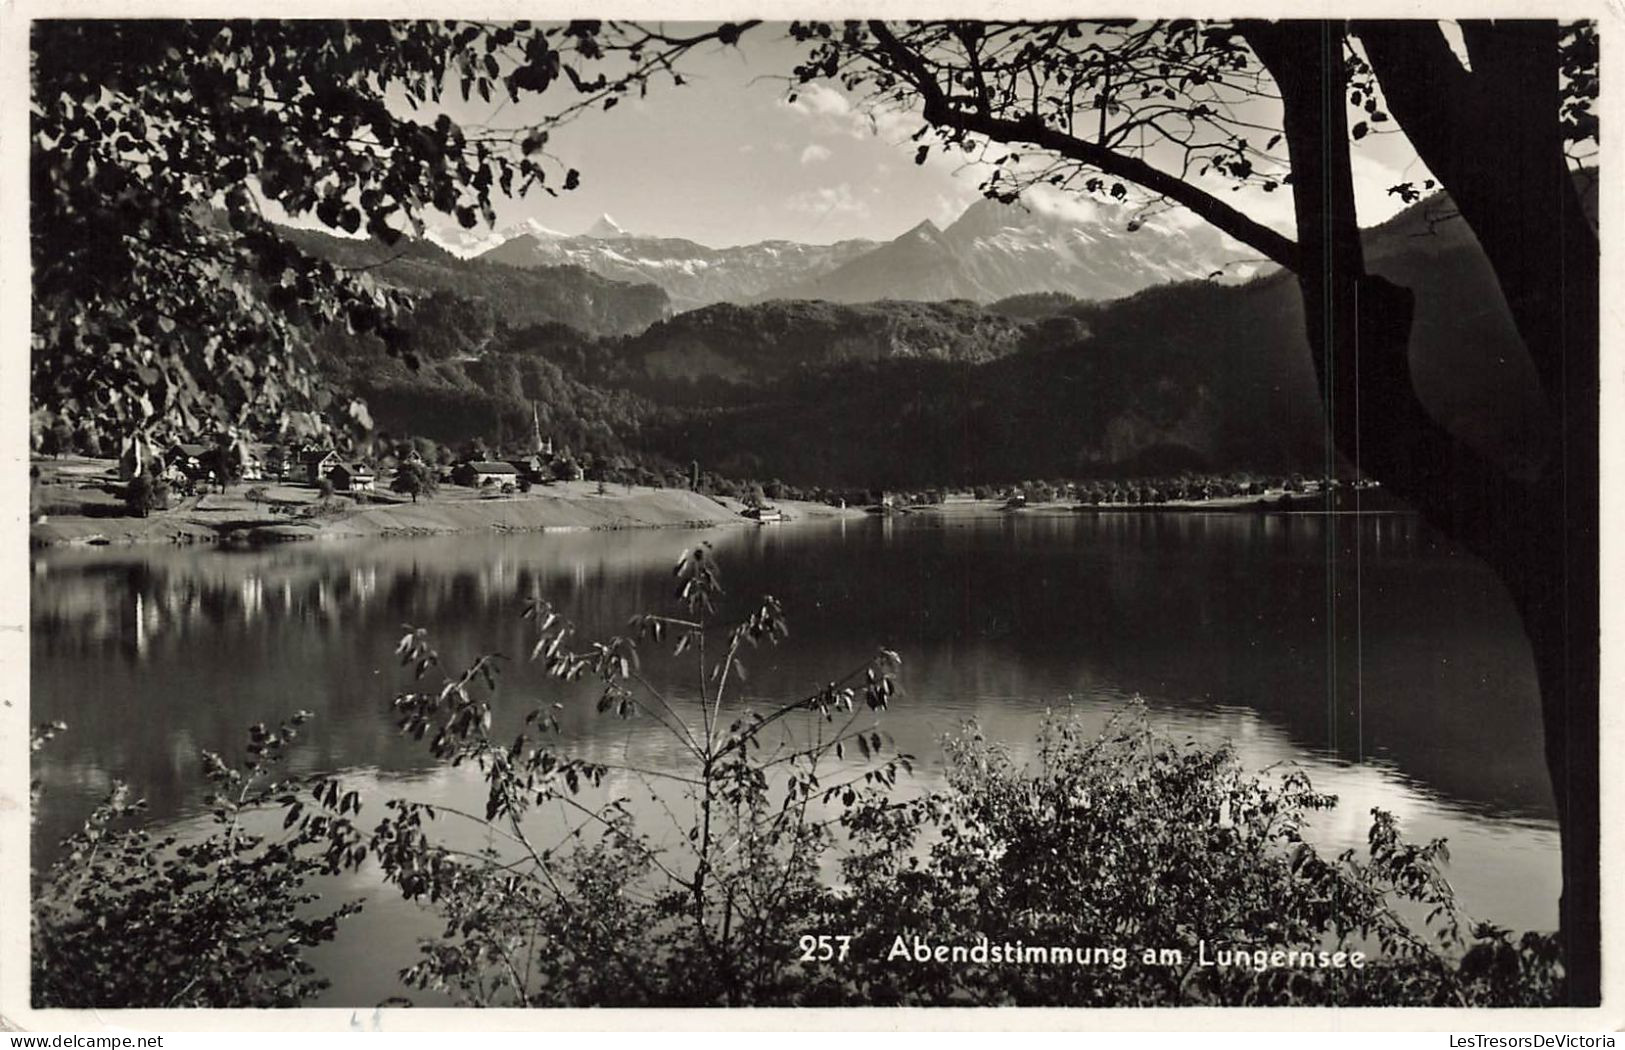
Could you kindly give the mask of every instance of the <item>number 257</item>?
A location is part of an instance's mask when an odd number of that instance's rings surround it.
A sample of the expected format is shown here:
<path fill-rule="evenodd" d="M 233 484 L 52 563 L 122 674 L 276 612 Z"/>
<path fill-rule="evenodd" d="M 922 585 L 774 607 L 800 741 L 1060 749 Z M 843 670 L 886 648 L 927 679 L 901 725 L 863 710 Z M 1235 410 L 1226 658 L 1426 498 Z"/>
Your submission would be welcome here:
<path fill-rule="evenodd" d="M 802 935 L 799 940 L 801 952 L 800 960 L 804 962 L 819 961 L 843 961 L 848 957 L 851 935 Z"/>

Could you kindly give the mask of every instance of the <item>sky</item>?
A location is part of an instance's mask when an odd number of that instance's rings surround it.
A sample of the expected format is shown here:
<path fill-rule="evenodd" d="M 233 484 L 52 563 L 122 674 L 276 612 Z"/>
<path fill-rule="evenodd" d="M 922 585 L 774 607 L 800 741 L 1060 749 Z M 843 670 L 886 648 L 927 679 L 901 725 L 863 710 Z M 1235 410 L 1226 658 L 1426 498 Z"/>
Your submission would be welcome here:
<path fill-rule="evenodd" d="M 926 165 L 915 165 L 910 135 L 920 126 L 917 117 L 899 112 L 868 116 L 835 84 L 796 86 L 794 103 L 786 76 L 798 56 L 798 45 L 786 39 L 783 24 L 768 24 L 746 33 L 738 47 L 711 46 L 686 58 L 681 70 L 688 84 L 653 86 L 646 99 L 630 99 L 608 112 L 592 112 L 554 133 L 548 151 L 580 174 L 580 187 L 553 198 L 533 191 L 526 199 L 499 202 L 497 232 L 529 220 L 566 234 L 582 233 L 605 213 L 632 234 L 686 238 L 715 247 L 777 239 L 823 244 L 849 238 L 891 239 L 927 219 L 945 227 L 977 199 L 985 170 L 934 150 Z M 1396 182 L 1428 177 L 1401 134 L 1370 135 L 1354 145 L 1355 178 L 1362 225 L 1378 223 L 1403 206 L 1384 190 Z M 467 125 L 515 126 L 559 103 L 551 92 L 515 105 L 454 100 L 448 107 L 454 118 Z M 1233 192 L 1226 181 L 1212 187 L 1252 216 L 1291 235 L 1293 226 L 1289 193 Z M 441 238 L 452 243 L 465 235 L 447 221 Z M 495 243 L 493 231 L 470 231 L 484 241 Z M 1066 205 L 1050 198 L 1037 206 Z"/>

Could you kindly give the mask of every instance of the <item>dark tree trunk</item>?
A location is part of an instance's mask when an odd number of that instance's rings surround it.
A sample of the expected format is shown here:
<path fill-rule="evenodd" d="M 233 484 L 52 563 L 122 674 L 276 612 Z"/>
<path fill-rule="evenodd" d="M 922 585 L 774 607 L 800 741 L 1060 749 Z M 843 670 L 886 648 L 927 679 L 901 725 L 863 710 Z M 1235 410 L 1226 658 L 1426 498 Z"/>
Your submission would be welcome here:
<path fill-rule="evenodd" d="M 1494 270 L 1557 419 L 1556 436 L 1540 468 L 1512 470 L 1489 460 L 1441 427 L 1418 400 L 1411 378 L 1408 349 L 1414 299 L 1410 291 L 1366 273 L 1351 184 L 1342 22 L 1242 22 L 1237 25 L 1280 89 L 1299 240 L 1294 244 L 1194 185 L 1130 156 L 1047 125 L 1035 112 L 1013 120 L 989 106 L 969 110 L 956 103 L 958 90 L 879 22 L 869 23 L 885 65 L 919 91 L 927 120 L 1003 142 L 1032 144 L 1160 192 L 1297 275 L 1326 418 L 1328 468 L 1340 455 L 1407 501 L 1445 534 L 1485 559 L 1503 580 L 1517 606 L 1533 652 L 1541 694 L 1546 752 L 1562 832 L 1564 885 L 1560 916 L 1571 1003 L 1593 1005 L 1600 997 L 1598 702 L 1598 243 L 1565 170 L 1558 117 L 1557 30 L 1554 22 L 1461 23 L 1473 69 L 1462 68 L 1433 21 L 1361 23 L 1356 29 L 1398 122 L 1475 231 Z M 1328 575 L 1330 720 L 1335 732 L 1343 711 L 1359 699 L 1341 670 L 1340 603 L 1357 585 L 1334 560 Z"/>
<path fill-rule="evenodd" d="M 1532 650 L 1541 693 L 1546 752 L 1562 832 L 1564 887 L 1560 910 L 1570 1002 L 1595 1005 L 1599 998 L 1598 839 L 1597 292 L 1596 241 L 1564 169 L 1557 135 L 1556 26 L 1518 26 L 1500 35 L 1480 25 L 1465 30 L 1484 88 L 1470 93 L 1453 78 L 1466 75 L 1441 38 L 1444 87 L 1429 78 L 1441 54 L 1419 55 L 1414 38 L 1438 33 L 1432 23 L 1391 23 L 1360 33 L 1396 117 L 1481 239 L 1557 412 L 1560 439 L 1538 474 L 1515 476 L 1444 431 L 1419 403 L 1410 379 L 1407 351 L 1411 294 L 1364 272 L 1348 157 L 1341 27 L 1331 23 L 1244 23 L 1241 30 L 1281 90 L 1299 230 L 1299 278 L 1331 444 L 1360 469 L 1414 504 L 1435 525 L 1495 568 L 1518 607 Z"/>
<path fill-rule="evenodd" d="M 1331 477 L 1341 457 L 1391 488 L 1403 491 L 1399 470 L 1414 457 L 1395 446 L 1414 435 L 1419 407 L 1410 391 L 1407 355 L 1413 309 L 1411 292 L 1366 274 L 1346 142 L 1348 130 L 1341 86 L 1344 77 L 1341 27 L 1330 22 L 1242 22 L 1243 34 L 1276 83 L 1283 102 L 1283 131 L 1290 155 L 1298 248 L 1296 270 L 1325 419 L 1325 472 Z M 1341 752 L 1359 751 L 1360 689 L 1358 638 L 1358 564 L 1345 554 L 1345 523 L 1328 515 L 1325 627 L 1326 720 L 1329 746 Z"/>
<path fill-rule="evenodd" d="M 1559 118 L 1558 27 L 1553 21 L 1461 22 L 1471 68 L 1463 68 L 1434 23 L 1362 22 L 1355 27 L 1390 107 L 1425 162 L 1451 197 L 1488 256 L 1514 320 L 1536 367 L 1556 428 L 1555 445 L 1506 510 L 1506 526 L 1474 547 L 1500 571 L 1520 609 L 1532 646 L 1541 689 L 1546 751 L 1562 833 L 1564 882 L 1561 919 L 1571 1003 L 1590 1006 L 1600 1001 L 1600 898 L 1598 434 L 1599 245 L 1566 166 Z"/>

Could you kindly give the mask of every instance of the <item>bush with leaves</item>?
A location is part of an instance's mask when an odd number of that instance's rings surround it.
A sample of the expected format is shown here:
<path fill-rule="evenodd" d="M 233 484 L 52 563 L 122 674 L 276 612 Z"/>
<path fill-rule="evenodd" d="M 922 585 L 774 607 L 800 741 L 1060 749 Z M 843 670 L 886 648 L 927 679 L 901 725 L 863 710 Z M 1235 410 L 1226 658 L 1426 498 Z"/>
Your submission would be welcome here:
<path fill-rule="evenodd" d="M 335 517 L 346 512 L 354 506 L 353 502 L 336 496 L 325 495 L 317 500 L 299 507 L 298 512 L 298 517 L 306 519 L 322 519 Z"/>
<path fill-rule="evenodd" d="M 304 786 L 285 776 L 282 767 L 288 748 L 309 716 L 301 711 L 275 728 L 252 727 L 243 757 L 234 764 L 209 751 L 203 754 L 212 810 L 210 828 L 200 836 L 153 833 L 135 824 L 145 805 L 121 782 L 63 847 L 63 856 L 35 882 L 32 918 L 34 1007 L 258 1007 L 299 1005 L 326 985 L 307 959 L 309 948 L 332 939 L 340 921 L 360 908 L 354 902 L 312 912 L 319 896 L 305 885 L 315 875 L 339 870 L 341 861 L 359 862 L 359 855 L 331 853 L 328 821 L 276 820 Z M 311 788 L 345 810 L 359 803 L 354 795 L 340 796 L 331 781 L 319 781 Z M 35 735 L 36 746 L 65 727 L 57 725 Z"/>
<path fill-rule="evenodd" d="M 1393 816 L 1375 809 L 1367 849 L 1325 858 L 1302 837 L 1312 815 L 1337 804 L 1294 766 L 1268 778 L 1244 772 L 1231 747 L 1176 743 L 1156 733 L 1138 707 L 1119 714 L 1101 733 L 1089 733 L 1075 720 L 1050 718 L 1042 731 L 1035 769 L 1022 766 L 972 726 L 948 741 L 949 790 L 924 802 L 900 806 L 878 792 L 846 815 L 853 843 L 826 927 L 852 933 L 851 961 L 811 995 L 812 1001 L 873 1004 L 1154 1005 L 1533 1005 L 1554 1003 L 1561 977 L 1554 938 L 1530 933 L 1514 943 L 1507 931 L 1466 919 L 1440 869 L 1449 857 L 1442 839 L 1421 846 L 1403 842 Z M 890 960 L 898 936 L 934 945 L 1015 944 L 1126 949 L 1126 965 L 1014 965 Z M 1217 967 L 1200 964 L 1230 951 L 1366 952 L 1365 967 Z M 1142 951 L 1178 949 L 1178 964 L 1145 964 Z M 1419 925 L 1400 915 L 1404 909 L 1427 912 Z"/>
<path fill-rule="evenodd" d="M 89 458 L 101 458 L 104 454 L 100 437 L 95 428 L 88 425 L 80 427 L 75 435 L 74 443 L 79 454 Z"/>
<path fill-rule="evenodd" d="M 410 495 L 414 503 L 422 496 L 433 496 L 438 490 L 438 478 L 435 471 L 425 463 L 420 461 L 407 461 L 399 465 L 390 486 L 393 492 Z"/>
<path fill-rule="evenodd" d="M 685 755 L 677 769 L 653 770 L 571 757 L 556 741 L 562 705 L 536 701 L 517 734 L 502 728 L 495 701 L 499 657 L 488 654 L 433 688 L 396 697 L 401 727 L 443 761 L 480 768 L 488 791 L 483 814 L 397 799 L 369 844 L 389 882 L 444 914 L 447 936 L 424 943 L 422 958 L 403 975 L 410 985 L 447 992 L 459 1003 L 483 1005 L 739 1005 L 792 999 L 803 978 L 791 948 L 825 893 L 819 873 L 842 798 L 851 803 L 860 784 L 892 784 L 911 757 L 881 752 L 890 745 L 873 720 L 893 696 L 896 655 L 884 650 L 845 677 L 795 700 L 756 710 L 733 695 L 749 648 L 777 643 L 787 632 L 778 603 L 769 596 L 737 622 L 719 622 L 715 604 L 721 590 L 714 559 L 703 546 L 686 553 L 676 568 L 678 615 L 644 614 L 631 621 L 637 634 L 576 647 L 573 628 L 539 597 L 526 607 L 537 634 L 531 656 L 561 683 L 593 680 L 599 714 L 654 719 Z M 655 835 L 633 824 L 625 799 L 603 796 L 606 776 L 628 777 L 659 797 L 672 814 L 687 807 L 692 816 Z M 697 664 L 699 691 L 685 695 L 660 688 L 644 672 L 638 639 L 671 643 L 674 658 L 688 652 Z M 477 853 L 459 850 L 431 832 L 445 819 L 473 822 L 499 843 Z M 441 662 L 421 628 L 404 636 L 398 651 L 420 680 Z M 562 813 L 579 831 L 557 845 L 538 842 L 531 817 L 545 809 Z M 869 760 L 860 772 L 839 763 L 849 747 Z"/>
<path fill-rule="evenodd" d="M 57 459 L 71 451 L 74 432 L 72 426 L 66 419 L 58 418 L 40 433 L 40 452 Z"/>
<path fill-rule="evenodd" d="M 170 494 L 170 487 L 164 479 L 148 473 L 133 476 L 126 485 L 124 495 L 125 504 L 130 513 L 140 517 L 147 517 L 151 511 L 168 509 Z"/>

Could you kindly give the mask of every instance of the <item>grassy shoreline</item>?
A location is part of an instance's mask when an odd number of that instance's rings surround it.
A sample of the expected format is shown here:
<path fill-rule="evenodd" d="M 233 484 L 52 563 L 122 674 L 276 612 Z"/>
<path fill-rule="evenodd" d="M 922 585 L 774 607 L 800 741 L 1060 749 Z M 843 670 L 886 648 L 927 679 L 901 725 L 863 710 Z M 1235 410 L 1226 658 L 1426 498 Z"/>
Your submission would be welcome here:
<path fill-rule="evenodd" d="M 538 486 L 527 493 L 498 494 L 447 486 L 435 496 L 413 503 L 409 497 L 387 492 L 369 494 L 364 504 L 340 493 L 335 511 L 303 518 L 299 512 L 316 505 L 319 496 L 311 486 L 270 482 L 233 484 L 226 493 L 180 498 L 170 509 L 141 518 L 124 513 L 121 502 L 103 490 L 113 465 L 105 460 L 67 459 L 40 461 L 41 476 L 34 485 L 30 546 L 220 543 L 247 544 L 326 539 L 439 535 L 492 530 L 504 532 L 753 525 L 740 501 L 681 490 L 613 484 L 600 488 L 595 482 L 558 482 Z M 787 522 L 860 516 L 862 511 L 799 501 L 779 501 Z M 253 487 L 265 488 L 269 503 L 249 501 L 245 494 Z M 272 512 L 271 502 L 293 513 Z"/>
<path fill-rule="evenodd" d="M 422 536 L 490 531 L 517 532 L 752 525 L 740 500 L 675 489 L 578 481 L 541 484 L 527 493 L 501 494 L 449 485 L 413 504 L 409 497 L 385 491 L 368 494 L 363 503 L 341 493 L 325 508 L 318 508 L 319 493 L 309 485 L 278 482 L 235 483 L 227 492 L 180 498 L 168 509 L 144 518 L 129 515 L 111 491 L 116 475 L 112 461 L 68 458 L 35 461 L 42 473 L 32 486 L 30 546 L 223 543 L 248 545 L 317 539 Z M 949 498 L 944 503 L 899 507 L 889 513 L 936 519 L 1021 515 L 1189 513 L 1325 515 L 1328 511 L 1322 495 L 1296 494 L 1285 500 L 1255 496 L 1139 504 L 1080 504 L 1070 500 L 1052 500 L 1010 509 L 1002 499 Z M 1337 492 L 1331 514 L 1364 516 L 1412 512 L 1384 492 Z M 866 517 L 866 508 L 791 500 L 775 501 L 787 522 Z M 264 489 L 265 501 L 250 501 L 245 494 L 252 488 Z"/>

